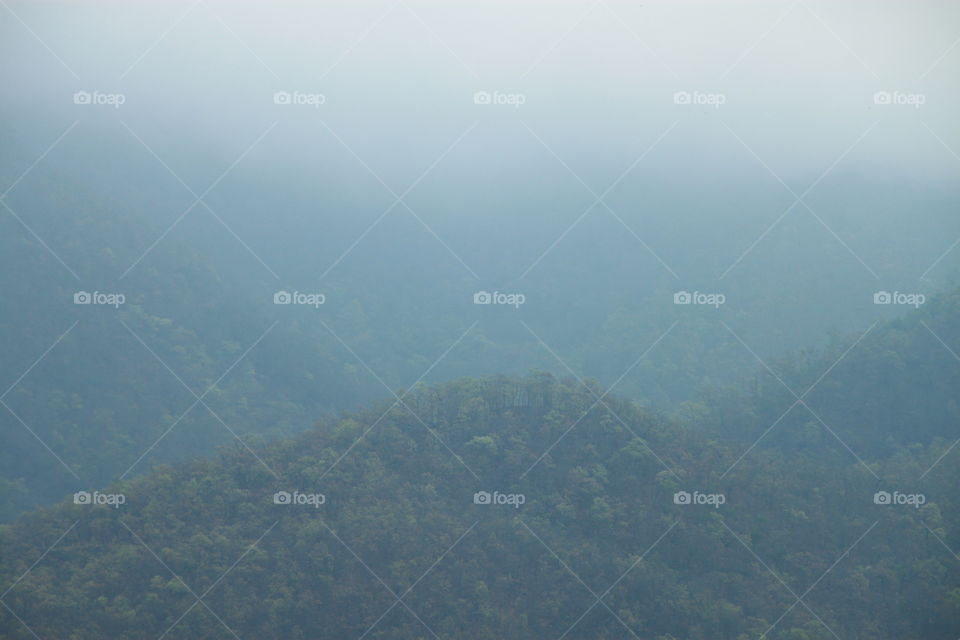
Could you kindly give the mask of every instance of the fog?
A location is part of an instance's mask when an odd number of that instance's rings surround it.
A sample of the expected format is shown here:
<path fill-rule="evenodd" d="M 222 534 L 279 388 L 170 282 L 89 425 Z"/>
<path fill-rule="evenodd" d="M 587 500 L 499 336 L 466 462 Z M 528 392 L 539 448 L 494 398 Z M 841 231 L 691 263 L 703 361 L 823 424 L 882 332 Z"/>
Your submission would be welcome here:
<path fill-rule="evenodd" d="M 291 469 L 317 483 L 358 452 L 385 465 L 331 475 L 345 486 L 414 486 L 426 496 L 450 480 L 445 450 L 477 479 L 533 481 L 523 509 L 539 509 L 536 492 L 584 491 L 554 504 L 545 519 L 593 505 L 566 524 L 606 531 L 630 499 L 592 490 L 632 468 L 658 489 L 682 492 L 695 478 L 720 484 L 737 465 L 775 485 L 778 467 L 792 472 L 791 499 L 835 484 L 854 493 L 876 479 L 922 478 L 950 455 L 955 436 L 956 290 L 960 273 L 960 6 L 955 2 L 491 2 L 0 2 L 0 425 L 3 429 L 0 516 L 22 540 L 28 510 L 44 519 L 66 495 L 94 487 L 160 487 L 156 505 L 185 498 L 165 482 L 203 471 L 215 486 L 260 482 L 246 466 Z M 649 637 L 754 637 L 777 617 L 758 604 L 738 617 L 767 623 L 682 630 L 652 625 Z M 849 621 L 848 637 L 933 637 L 951 625 L 874 629 Z M 793 508 L 823 531 L 859 502 Z M 508 633 L 490 623 L 491 637 L 558 637 L 550 625 Z M 924 512 L 926 528 L 960 544 L 948 525 Z M 583 464 L 557 443 L 582 433 Z M 411 434 L 420 424 L 445 447 L 438 453 Z M 825 542 L 815 564 L 828 564 L 842 551 Z M 456 506 L 440 513 L 410 508 L 420 517 L 457 518 Z M 121 625 L 86 633 L 140 637 Z M 742 513 L 754 515 L 776 501 L 767 495 Z M 359 636 L 364 627 L 352 621 L 336 633 Z M 311 637 L 309 624 L 276 637 Z M 389 411 L 399 406 L 417 418 L 409 424 Z M 391 467 L 401 450 L 412 467 Z M 910 536 L 890 533 L 893 548 Z M 960 614 L 944 603 L 943 620 Z"/>

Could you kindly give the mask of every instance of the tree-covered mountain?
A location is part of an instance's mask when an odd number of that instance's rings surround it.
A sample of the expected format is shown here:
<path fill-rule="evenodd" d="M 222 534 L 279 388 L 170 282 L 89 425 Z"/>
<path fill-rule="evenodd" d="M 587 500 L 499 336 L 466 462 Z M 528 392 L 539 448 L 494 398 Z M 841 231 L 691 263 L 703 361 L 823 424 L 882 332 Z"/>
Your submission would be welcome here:
<path fill-rule="evenodd" d="M 0 640 L 100 639 L 455 640 L 956 640 L 960 639 L 960 182 L 960 3 L 943 0 L 904 3 L 722 2 L 352 0 L 348 2 L 40 2 L 0 0 L 0 569 Z"/>
<path fill-rule="evenodd" d="M 921 367 L 940 356 L 916 329 L 928 327 L 950 345 L 959 324 L 955 293 L 932 302 L 926 311 L 875 329 L 829 373 L 831 385 L 809 405 L 827 422 L 845 416 L 836 436 L 813 418 L 780 421 L 779 434 L 757 444 L 753 425 L 713 435 L 718 413 L 689 409 L 683 425 L 587 383 L 540 374 L 462 380 L 400 392 L 395 402 L 325 420 L 303 435 L 257 447 L 259 459 L 239 447 L 210 460 L 155 469 L 150 475 L 99 489 L 103 495 L 123 494 L 122 506 L 65 503 L 32 513 L 3 528 L 7 639 L 32 637 L 19 618 L 41 637 L 215 637 L 528 638 L 532 637 L 698 639 L 954 638 L 960 626 L 960 564 L 951 550 L 960 547 L 953 389 L 945 385 L 931 386 Z M 891 420 L 910 421 L 912 437 L 893 446 L 891 424 L 851 410 L 862 403 L 892 406 L 888 394 L 923 400 L 924 415 L 909 407 Z M 783 379 L 801 392 L 836 360 L 832 350 L 783 370 Z M 762 384 L 751 413 L 765 419 L 778 399 L 781 414 L 796 398 L 770 397 Z M 849 447 L 881 442 L 851 455 Z M 741 397 L 729 403 L 745 416 Z M 906 366 L 890 369 L 891 358 L 904 360 Z"/>
<path fill-rule="evenodd" d="M 744 384 L 713 387 L 695 402 L 686 403 L 679 413 L 715 437 L 751 440 L 760 437 L 764 446 L 771 445 L 790 450 L 804 446 L 816 434 L 825 434 L 851 453 L 869 460 L 889 457 L 908 447 L 929 445 L 950 446 L 960 435 L 960 354 L 960 289 L 953 289 L 930 299 L 916 311 L 892 321 L 872 324 L 858 333 L 835 336 L 825 348 L 802 351 L 758 363 L 754 377 Z"/>
<path fill-rule="evenodd" d="M 6 192 L 0 222 L 0 420 L 5 437 L 0 453 L 0 522 L 88 485 L 100 486 L 159 464 L 180 461 L 256 435 L 269 438 L 297 433 L 317 419 L 388 397 L 387 387 L 501 373 L 518 375 L 532 368 L 567 376 L 571 369 L 649 407 L 669 412 L 711 389 L 749 385 L 758 364 L 719 318 L 737 331 L 764 358 L 813 343 L 829 329 L 863 326 L 889 310 L 873 306 L 862 272 L 818 293 L 793 284 L 794 264 L 814 245 L 821 254 L 818 279 L 842 270 L 852 257 L 820 230 L 787 218 L 783 228 L 794 240 L 783 244 L 776 269 L 765 254 L 737 265 L 736 275 L 721 283 L 714 276 L 736 258 L 737 247 L 702 247 L 681 271 L 702 276 L 675 278 L 629 235 L 591 216 L 575 236 L 545 255 L 545 241 L 565 230 L 548 221 L 536 236 L 519 235 L 493 255 L 467 252 L 478 236 L 497 230 L 493 219 L 481 229 L 443 229 L 443 238 L 470 259 L 481 278 L 474 278 L 411 216 L 391 215 L 363 236 L 382 204 L 370 195 L 369 177 L 348 161 L 316 194 L 305 184 L 290 190 L 291 174 L 250 153 L 209 197 L 211 211 L 194 202 L 161 161 L 178 157 L 159 131 L 81 123 L 62 131 L 45 121 L 44 139 L 60 141 L 48 150 L 24 146 L 22 132 L 4 131 L 0 178 Z M 190 163 L 173 163 L 189 185 L 210 182 L 209 168 L 230 162 L 197 147 Z M 727 301 L 721 308 L 674 305 L 674 292 L 699 289 L 723 291 Z M 475 291 L 499 289 L 524 293 L 527 302 L 518 308 L 472 304 Z M 266 229 L 254 223 L 268 206 L 261 193 L 282 194 L 286 228 Z M 920 269 L 940 238 L 922 238 L 884 260 L 907 260 Z M 324 293 L 321 307 L 274 305 L 277 290 Z M 120 307 L 73 304 L 79 291 L 124 294 Z M 810 315 L 806 306 L 813 293 L 835 313 Z M 931 192 L 929 210 L 942 217 L 946 195 Z M 524 279 L 515 277 L 540 256 L 545 260 Z M 860 243 L 871 244 L 877 231 L 864 226 Z M 505 225 L 514 212 L 508 207 L 494 216 Z M 669 228 L 648 230 L 667 242 Z M 595 268 L 582 270 L 576 264 L 588 257 Z M 321 210 L 322 225 L 306 213 Z"/>

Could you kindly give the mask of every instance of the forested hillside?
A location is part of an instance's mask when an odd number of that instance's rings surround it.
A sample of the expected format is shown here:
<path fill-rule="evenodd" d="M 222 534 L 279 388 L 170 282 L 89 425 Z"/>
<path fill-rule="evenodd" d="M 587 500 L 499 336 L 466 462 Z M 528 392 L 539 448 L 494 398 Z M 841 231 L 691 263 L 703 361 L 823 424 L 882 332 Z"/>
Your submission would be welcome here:
<path fill-rule="evenodd" d="M 520 0 L 180 1 L 0 1 L 0 640 L 960 640 L 960 18 L 960 2 Z"/>
<path fill-rule="evenodd" d="M 737 246 L 704 246 L 682 259 L 684 278 L 675 278 L 633 239 L 606 224 L 589 224 L 548 254 L 544 242 L 564 228 L 545 221 L 541 236 L 517 235 L 507 250 L 472 258 L 478 281 L 426 232 L 404 247 L 391 240 L 405 228 L 377 229 L 349 251 L 378 205 L 368 202 L 368 175 L 331 180 L 320 194 L 288 190 L 289 173 L 275 169 L 253 152 L 211 198 L 220 220 L 199 205 L 179 219 L 191 202 L 157 158 L 177 157 L 154 132 L 119 130 L 83 123 L 70 130 L 45 156 L 5 131 L 0 181 L 10 189 L 0 221 L 0 400 L 0 423 L 8 436 L 0 453 L 0 522 L 88 485 L 98 486 L 149 470 L 151 465 L 187 459 L 256 435 L 271 438 L 301 431 L 317 419 L 389 397 L 386 389 L 471 375 L 521 374 L 530 369 L 585 376 L 653 409 L 670 412 L 718 388 L 723 399 L 710 403 L 713 411 L 752 383 L 759 366 L 750 349 L 765 358 L 817 343 L 828 330 L 852 330 L 903 310 L 873 306 L 868 272 L 849 271 L 851 256 L 819 230 L 789 219 L 784 222 L 785 237 L 774 265 L 766 252 L 737 265 L 734 276 L 721 283 L 715 277 L 737 256 Z M 942 241 L 937 236 L 920 236 L 910 246 L 888 248 L 875 259 L 922 269 Z M 821 256 L 814 279 L 843 271 L 843 280 L 820 292 L 794 284 L 794 267 L 813 246 Z M 298 213 L 281 228 L 262 229 L 251 223 L 267 208 L 256 189 L 283 194 L 285 206 Z M 699 288 L 722 290 L 726 303 L 719 307 L 674 305 L 674 292 Z M 526 302 L 518 308 L 472 304 L 477 289 L 523 292 Z M 274 305 L 277 290 L 321 292 L 326 300 L 320 307 Z M 176 170 L 191 182 L 211 181 L 204 164 L 224 164 L 199 148 L 194 159 Z M 122 306 L 74 305 L 78 291 L 124 294 Z M 463 253 L 485 229 L 444 229 L 445 239 Z M 927 205 L 932 222 L 949 215 L 942 194 L 931 191 Z M 861 244 L 877 244 L 879 230 L 860 227 Z M 749 403 L 761 423 L 769 417 L 764 401 Z M 772 384 L 770 412 L 776 410 L 785 392 Z M 307 214 L 318 206 L 326 217 L 321 229 Z M 810 299 L 834 309 L 830 314 L 810 312 Z M 541 254 L 544 259 L 527 277 L 517 279 Z M 666 242 L 671 231 L 666 227 L 649 231 Z M 507 208 L 495 215 L 506 225 L 514 210 Z M 58 128 L 44 127 L 44 139 L 55 140 Z M 576 267 L 585 258 L 595 265 L 590 271 Z M 936 271 L 941 283 L 949 272 L 945 264 Z M 879 198 L 888 204 L 903 196 L 886 194 Z M 566 183 L 551 172 L 543 180 Z"/>
<path fill-rule="evenodd" d="M 835 336 L 827 347 L 788 354 L 765 362 L 758 361 L 755 375 L 739 389 L 731 385 L 713 387 L 696 402 L 686 403 L 679 413 L 715 437 L 751 440 L 762 437 L 762 443 L 790 450 L 806 447 L 824 437 L 868 460 L 888 457 L 912 446 L 950 446 L 960 434 L 960 289 L 954 289 L 932 298 L 916 311 L 894 321 L 870 324 L 860 332 Z"/>
<path fill-rule="evenodd" d="M 706 434 L 713 422 L 681 425 L 587 384 L 546 375 L 468 379 L 400 392 L 401 401 L 323 421 L 302 436 L 264 446 L 259 460 L 238 447 L 211 460 L 158 469 L 145 477 L 101 489 L 104 495 L 123 495 L 121 505 L 64 504 L 25 516 L 2 530 L 5 582 L 15 583 L 5 601 L 40 637 L 240 637 L 525 638 L 529 637 L 699 639 L 953 638 L 960 627 L 960 564 L 950 550 L 960 547 L 957 452 L 951 449 L 957 425 L 952 388 L 932 385 L 917 367 L 942 356 L 915 332 L 925 324 L 950 344 L 959 326 L 955 293 L 933 302 L 928 311 L 878 328 L 845 357 L 853 368 L 833 367 L 823 396 L 807 399 L 824 421 L 841 419 L 840 439 L 864 446 L 859 459 L 814 418 L 780 421 L 767 441 L 755 446 L 732 429 L 722 441 Z M 918 418 L 909 407 L 901 418 L 918 428 L 889 455 L 890 424 L 851 413 L 850 406 L 887 406 L 892 394 L 923 401 L 926 413 Z M 795 363 L 784 378 L 801 386 L 833 354 Z M 753 413 L 765 417 L 775 402 L 761 388 Z M 8 616 L 7 638 L 31 637 L 27 629 Z M 796 399 L 779 397 L 781 413 Z M 891 369 L 893 357 L 910 365 Z"/>

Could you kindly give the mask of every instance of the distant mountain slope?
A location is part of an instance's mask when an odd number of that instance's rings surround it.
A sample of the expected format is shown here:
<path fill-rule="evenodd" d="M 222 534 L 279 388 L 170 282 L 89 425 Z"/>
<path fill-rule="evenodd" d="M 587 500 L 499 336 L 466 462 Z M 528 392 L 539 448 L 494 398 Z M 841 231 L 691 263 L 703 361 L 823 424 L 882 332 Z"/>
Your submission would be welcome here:
<path fill-rule="evenodd" d="M 525 378 L 467 379 L 402 395 L 407 406 L 385 405 L 324 423 L 306 434 L 262 448 L 259 460 L 239 448 L 211 460 L 155 470 L 151 475 L 103 489 L 98 501 L 120 492 L 123 505 L 64 504 L 27 515 L 0 530 L 3 552 L 2 584 L 11 584 L 1 616 L 5 639 L 38 637 L 191 638 L 247 637 L 270 638 L 613 638 L 700 639 L 765 637 L 783 639 L 953 638 L 960 627 L 960 564 L 944 547 L 960 548 L 956 463 L 944 464 L 921 482 L 916 477 L 944 450 L 917 446 L 873 467 L 876 478 L 861 465 L 813 446 L 787 454 L 758 448 L 724 476 L 741 451 L 697 435 L 613 396 L 597 401 L 600 391 L 540 374 Z M 876 491 L 889 491 L 892 504 L 875 503 Z"/>
<path fill-rule="evenodd" d="M 700 402 L 688 404 L 682 413 L 714 436 L 750 442 L 760 439 L 760 446 L 773 445 L 791 449 L 824 439 L 843 449 L 845 445 L 866 461 L 891 456 L 910 445 L 953 444 L 960 436 L 960 288 L 930 298 L 923 306 L 903 317 L 867 328 L 863 332 L 835 337 L 829 347 L 821 351 L 809 351 L 759 364 L 751 392 L 739 393 L 731 388 L 707 394 Z"/>
<path fill-rule="evenodd" d="M 487 260 L 476 279 L 410 215 L 391 216 L 348 251 L 383 210 L 364 188 L 371 176 L 331 159 L 320 181 L 305 167 L 239 165 L 210 198 L 224 225 L 197 203 L 152 154 L 122 126 L 97 128 L 83 121 L 44 157 L 42 145 L 29 153 L 1 130 L 0 186 L 6 193 L 0 212 L 0 401 L 0 523 L 33 507 L 50 504 L 86 485 L 98 486 L 150 470 L 151 466 L 205 455 L 253 435 L 267 439 L 301 432 L 318 418 L 369 404 L 426 375 L 426 382 L 538 369 L 566 375 L 568 368 L 645 405 L 669 412 L 714 385 L 729 384 L 700 414 L 725 408 L 760 365 L 717 320 L 729 323 L 763 357 L 818 340 L 830 326 L 859 326 L 877 316 L 859 275 L 845 275 L 844 285 L 817 293 L 834 311 L 822 314 L 792 282 L 791 261 L 807 262 L 807 245 L 828 242 L 823 229 L 796 228 L 776 268 L 745 264 L 724 285 L 728 303 L 720 308 L 672 304 L 677 288 L 695 289 L 700 279 L 677 281 L 614 220 L 577 229 L 527 279 L 513 280 L 565 230 L 549 209 L 501 210 L 494 219 L 477 203 L 480 229 L 445 218 L 442 239 L 471 260 Z M 773 422 L 789 395 L 775 383 L 726 426 L 745 427 L 735 436 L 749 441 Z M 171 146 L 191 160 L 176 168 L 188 184 L 209 184 L 218 151 L 179 142 Z M 684 274 L 720 273 L 732 247 L 674 248 L 687 264 Z M 477 289 L 504 289 L 510 283 L 528 299 L 520 308 L 472 304 Z M 318 308 L 272 304 L 277 289 L 324 292 L 327 303 Z M 124 294 L 121 306 L 74 305 L 73 296 L 80 291 Z M 830 275 L 852 259 L 838 244 L 816 267 Z M 478 248 L 476 232 L 497 233 L 508 217 L 513 240 Z M 907 254 L 918 263 L 941 245 L 926 237 Z M 52 133 L 23 136 L 49 144 L 63 128 L 45 121 L 32 125 Z M 948 198 L 941 193 L 932 220 L 946 216 Z M 661 241 L 669 247 L 675 230 L 665 221 Z M 833 373 L 810 396 L 811 405 L 833 380 Z M 931 420 L 922 428 L 942 431 L 951 425 Z M 277 278 L 257 260 L 261 254 L 278 271 Z"/>
<path fill-rule="evenodd" d="M 356 381 L 347 375 L 342 357 L 331 358 L 325 346 L 298 339 L 295 320 L 273 332 L 269 289 L 252 292 L 197 250 L 175 239 L 162 243 L 125 280 L 119 277 L 157 239 L 156 208 L 138 209 L 123 200 L 123 188 L 116 194 L 101 191 L 41 166 L 16 183 L 16 172 L 29 165 L 29 156 L 13 148 L 0 170 L 3 185 L 17 184 L 0 215 L 0 399 L 0 428 L 4 432 L 0 458 L 0 522 L 29 507 L 52 502 L 86 484 L 102 485 L 130 472 L 144 472 L 153 464 L 200 456 L 236 439 L 230 433 L 291 434 L 321 415 L 355 405 L 363 398 Z M 77 292 L 124 295 L 120 305 L 74 304 Z M 204 399 L 190 410 L 198 395 Z M 268 303 L 250 304 L 259 297 Z"/>

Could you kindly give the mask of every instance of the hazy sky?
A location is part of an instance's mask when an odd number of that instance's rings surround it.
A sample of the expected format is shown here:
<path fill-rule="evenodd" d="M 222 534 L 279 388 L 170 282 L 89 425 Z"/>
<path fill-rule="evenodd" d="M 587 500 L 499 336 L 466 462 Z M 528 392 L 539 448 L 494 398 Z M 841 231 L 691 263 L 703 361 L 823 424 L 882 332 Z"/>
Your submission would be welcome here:
<path fill-rule="evenodd" d="M 861 3 L 787 2 L 550 2 L 390 2 L 263 3 L 12 3 L 2 12 L 2 83 L 16 90 L 3 92 L 2 105 L 10 113 L 50 113 L 67 123 L 78 118 L 83 126 L 114 125 L 120 118 L 162 147 L 180 132 L 187 142 L 211 141 L 232 158 L 273 122 L 280 123 L 269 139 L 285 146 L 310 137 L 327 142 L 323 119 L 398 190 L 411 181 L 475 120 L 481 125 L 465 142 L 471 153 L 498 156 L 504 144 L 518 157 L 543 151 L 520 121 L 525 122 L 597 190 L 603 187 L 678 120 L 656 159 L 659 166 L 687 165 L 721 171 L 757 162 L 731 133 L 735 132 L 778 174 L 794 177 L 793 188 L 802 189 L 879 120 L 850 157 L 857 164 L 949 181 L 960 168 L 960 162 L 942 144 L 958 149 L 956 76 L 960 70 L 960 6 L 952 2 L 876 2 L 866 11 Z M 70 97 L 78 90 L 125 94 L 121 109 L 77 109 Z M 321 108 L 273 104 L 275 90 L 324 95 Z M 923 105 L 874 105 L 875 91 L 922 94 Z M 473 104 L 476 90 L 522 95 L 522 106 Z M 676 91 L 722 94 L 722 106 L 673 104 Z"/>
<path fill-rule="evenodd" d="M 295 254 L 289 247 L 335 216 L 357 216 L 356 228 L 320 227 L 331 239 L 329 264 L 399 193 L 474 271 L 478 278 L 497 273 L 497 282 L 519 277 L 600 196 L 614 209 L 637 234 L 677 272 L 696 273 L 685 261 L 719 246 L 715 261 L 698 276 L 717 278 L 801 195 L 804 202 L 786 222 L 809 221 L 814 237 L 848 253 L 851 271 L 875 281 L 892 274 L 914 283 L 960 234 L 960 220 L 950 214 L 960 172 L 960 94 L 960 5 L 953 2 L 646 2 L 386 2 L 259 3 L 191 2 L 16 4 L 0 6 L 0 83 L 4 128 L 21 146 L 20 167 L 69 132 L 44 162 L 121 196 L 129 182 L 158 210 L 161 227 L 190 201 L 173 173 L 198 193 L 211 186 L 241 237 L 273 264 Z M 508 265 L 487 247 L 522 243 Z M 289 231 L 268 243 L 273 222 Z M 104 104 L 75 104 L 77 93 Z M 675 276 L 653 263 L 658 276 Z"/>

